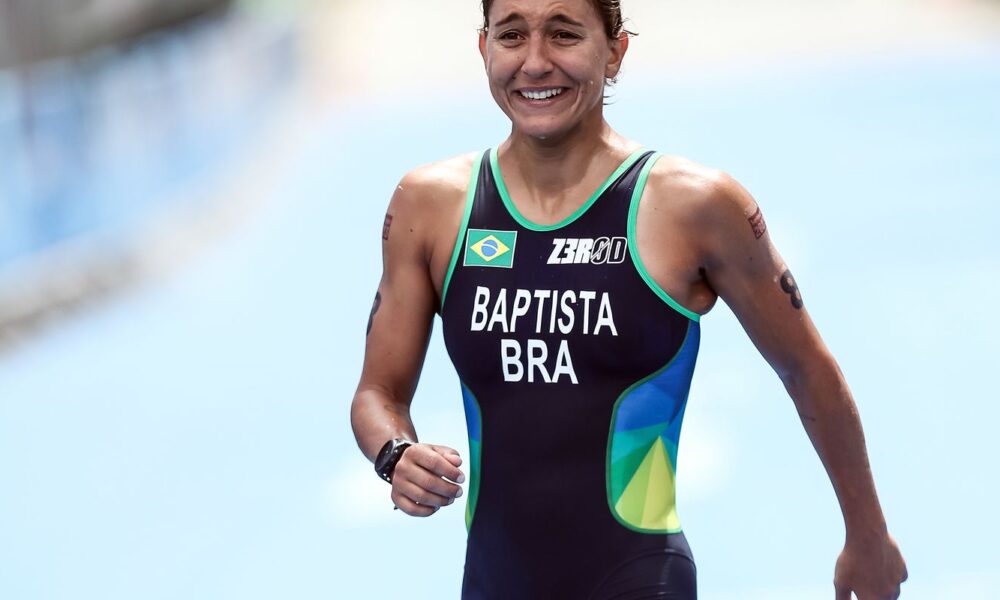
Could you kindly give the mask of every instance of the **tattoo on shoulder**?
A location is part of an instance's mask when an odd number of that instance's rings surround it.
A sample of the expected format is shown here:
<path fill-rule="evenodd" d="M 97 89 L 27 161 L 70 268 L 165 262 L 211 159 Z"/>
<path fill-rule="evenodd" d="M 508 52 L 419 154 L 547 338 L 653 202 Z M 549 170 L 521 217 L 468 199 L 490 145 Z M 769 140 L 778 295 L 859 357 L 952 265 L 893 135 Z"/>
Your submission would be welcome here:
<path fill-rule="evenodd" d="M 748 220 L 752 227 L 756 239 L 760 239 L 764 234 L 766 232 L 767 228 L 763 215 L 759 207 L 758 206 L 754 214 L 748 218 Z"/>
<path fill-rule="evenodd" d="M 389 238 L 390 230 L 393 218 L 391 214 L 387 213 L 384 221 L 382 233 L 382 240 L 388 240 Z"/>
<path fill-rule="evenodd" d="M 366 335 L 370 334 L 372 327 L 374 317 L 379 308 L 381 304 L 381 294 L 377 290 L 374 300 L 369 319 L 367 327 Z"/>
<path fill-rule="evenodd" d="M 800 291 L 794 278 L 790 271 L 786 269 L 784 273 L 781 275 L 780 282 L 781 287 L 784 292 L 790 295 L 791 304 L 796 309 L 801 309 L 804 305 Z"/>

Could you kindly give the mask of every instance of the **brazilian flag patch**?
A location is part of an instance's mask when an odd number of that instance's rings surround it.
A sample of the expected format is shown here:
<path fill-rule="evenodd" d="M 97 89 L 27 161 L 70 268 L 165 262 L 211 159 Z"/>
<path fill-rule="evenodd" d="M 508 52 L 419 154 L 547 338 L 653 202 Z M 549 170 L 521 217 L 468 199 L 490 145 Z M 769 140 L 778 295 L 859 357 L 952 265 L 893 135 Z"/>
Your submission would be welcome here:
<path fill-rule="evenodd" d="M 478 266 L 512 268 L 517 235 L 517 231 L 501 231 L 474 229 L 469 229 L 466 240 L 464 259 L 464 266 Z"/>

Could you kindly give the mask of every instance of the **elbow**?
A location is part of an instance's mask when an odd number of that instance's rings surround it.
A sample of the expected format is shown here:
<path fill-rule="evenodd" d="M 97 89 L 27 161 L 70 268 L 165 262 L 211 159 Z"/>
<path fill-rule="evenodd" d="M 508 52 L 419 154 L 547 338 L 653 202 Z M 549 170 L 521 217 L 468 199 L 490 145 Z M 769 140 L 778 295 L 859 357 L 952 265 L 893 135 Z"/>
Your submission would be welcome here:
<path fill-rule="evenodd" d="M 839 367 L 832 357 L 827 354 L 826 359 L 799 363 L 776 371 L 788 394 L 800 409 L 807 405 L 813 405 L 826 399 L 835 398 L 849 397 L 850 393 L 845 379 Z"/>
<path fill-rule="evenodd" d="M 772 367 L 787 391 L 794 399 L 804 389 L 808 387 L 808 382 L 821 361 L 816 361 L 802 360 L 801 357 L 797 360 L 784 360 L 779 363 L 772 363 Z"/>

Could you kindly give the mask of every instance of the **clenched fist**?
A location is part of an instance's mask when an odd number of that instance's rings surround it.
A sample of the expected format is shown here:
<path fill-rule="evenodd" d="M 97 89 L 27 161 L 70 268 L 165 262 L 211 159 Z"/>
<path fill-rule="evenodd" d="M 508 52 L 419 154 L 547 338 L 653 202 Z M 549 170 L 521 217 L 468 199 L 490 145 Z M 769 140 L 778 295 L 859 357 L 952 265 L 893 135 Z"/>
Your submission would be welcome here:
<path fill-rule="evenodd" d="M 396 507 L 411 516 L 427 517 L 436 512 L 440 507 L 452 504 L 463 492 L 459 485 L 465 481 L 465 476 L 459 467 L 463 462 L 456 450 L 447 447 L 421 443 L 417 443 L 409 447 L 404 451 L 393 472 L 391 498 Z"/>

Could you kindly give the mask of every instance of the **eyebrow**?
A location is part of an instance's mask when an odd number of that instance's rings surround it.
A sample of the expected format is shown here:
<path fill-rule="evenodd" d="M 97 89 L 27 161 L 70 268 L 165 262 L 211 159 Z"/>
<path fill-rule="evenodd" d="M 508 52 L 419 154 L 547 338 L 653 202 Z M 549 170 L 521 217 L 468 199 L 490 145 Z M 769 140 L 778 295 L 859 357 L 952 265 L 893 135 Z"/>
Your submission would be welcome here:
<path fill-rule="evenodd" d="M 555 21 L 578 27 L 584 27 L 584 24 L 577 21 L 562 13 L 557 13 L 548 19 L 549 22 Z M 493 27 L 501 27 L 515 21 L 522 20 L 526 20 L 524 16 L 519 13 L 513 12 L 503 19 L 493 24 Z"/>

